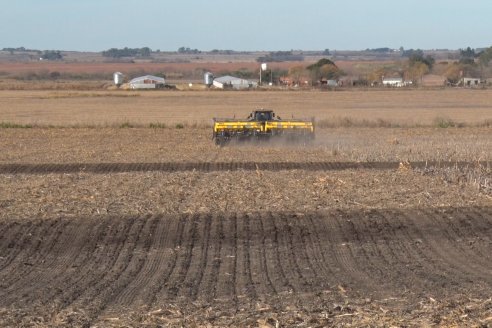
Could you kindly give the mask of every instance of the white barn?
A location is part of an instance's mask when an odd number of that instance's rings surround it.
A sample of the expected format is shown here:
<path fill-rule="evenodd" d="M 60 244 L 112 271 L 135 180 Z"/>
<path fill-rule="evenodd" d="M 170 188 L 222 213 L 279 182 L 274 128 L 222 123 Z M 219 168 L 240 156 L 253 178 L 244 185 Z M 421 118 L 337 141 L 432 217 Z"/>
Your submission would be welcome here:
<path fill-rule="evenodd" d="M 243 79 L 231 76 L 225 76 L 217 78 L 216 77 L 213 81 L 213 85 L 217 88 L 226 89 L 245 89 L 252 88 L 257 86 L 256 82 Z"/>
<path fill-rule="evenodd" d="M 383 85 L 386 86 L 397 87 L 401 87 L 404 85 L 403 80 L 402 78 L 384 78 L 382 81 Z"/>
<path fill-rule="evenodd" d="M 150 89 L 163 88 L 165 85 L 165 79 L 160 77 L 150 75 L 146 75 L 144 76 L 138 77 L 131 80 L 129 83 L 131 89 Z"/>

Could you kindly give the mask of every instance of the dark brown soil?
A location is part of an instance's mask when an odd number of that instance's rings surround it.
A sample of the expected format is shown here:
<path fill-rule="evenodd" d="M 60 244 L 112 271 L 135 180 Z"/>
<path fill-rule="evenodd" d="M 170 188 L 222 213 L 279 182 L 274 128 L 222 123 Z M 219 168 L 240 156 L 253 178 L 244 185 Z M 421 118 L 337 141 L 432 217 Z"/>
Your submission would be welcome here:
<path fill-rule="evenodd" d="M 11 220 L 1 225 L 0 305 L 3 309 L 0 324 L 4 326 L 34 322 L 41 325 L 109 326 L 155 324 L 265 325 L 269 324 L 326 326 L 345 323 L 354 325 L 411 322 L 418 325 L 455 323 L 459 325 L 490 323 L 492 280 L 492 207 L 468 207 L 409 210 L 388 209 L 384 210 L 328 211 L 299 213 L 289 212 L 211 213 L 96 218 Z M 427 305 L 437 307 L 451 300 L 457 313 L 437 312 L 430 316 L 423 315 Z"/>

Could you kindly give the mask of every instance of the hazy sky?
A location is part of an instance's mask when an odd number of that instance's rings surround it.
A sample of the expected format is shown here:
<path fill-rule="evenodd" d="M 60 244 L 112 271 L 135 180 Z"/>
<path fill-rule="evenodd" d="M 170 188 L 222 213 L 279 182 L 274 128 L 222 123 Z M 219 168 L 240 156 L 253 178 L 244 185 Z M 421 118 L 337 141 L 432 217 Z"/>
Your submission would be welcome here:
<path fill-rule="evenodd" d="M 247 50 L 320 50 L 324 49 L 353 50 L 382 47 L 431 49 L 436 48 L 458 49 L 469 46 L 473 48 L 492 46 L 492 0 L 475 0 L 471 1 L 455 0 L 343 0 L 339 1 L 329 0 L 242 0 L 148 0 L 144 1 L 112 0 L 0 0 L 0 48 L 21 46 L 43 50 L 47 49 L 100 51 L 113 47 L 140 47 L 147 46 L 155 50 L 176 50 L 182 46 L 203 50 L 222 49 Z"/>

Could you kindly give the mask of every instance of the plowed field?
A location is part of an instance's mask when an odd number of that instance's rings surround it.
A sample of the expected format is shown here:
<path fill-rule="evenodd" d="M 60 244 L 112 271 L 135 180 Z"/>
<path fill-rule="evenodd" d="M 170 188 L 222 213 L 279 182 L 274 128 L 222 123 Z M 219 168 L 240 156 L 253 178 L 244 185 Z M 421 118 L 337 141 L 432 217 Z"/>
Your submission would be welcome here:
<path fill-rule="evenodd" d="M 102 324 L 125 309 L 138 309 L 150 312 L 167 304 L 177 306 L 184 312 L 193 308 L 220 306 L 225 311 L 245 309 L 254 312 L 255 304 L 279 299 L 279 307 L 292 303 L 302 309 L 313 309 L 326 302 L 336 303 L 348 298 L 379 299 L 402 299 L 404 307 L 430 294 L 437 299 L 465 293 L 484 298 L 489 297 L 492 278 L 492 207 L 471 207 L 410 210 L 335 211 L 304 213 L 263 212 L 251 213 L 222 213 L 169 216 L 163 215 L 149 215 L 137 217 L 118 217 L 39 220 L 12 220 L 2 227 L 1 249 L 9 251 L 3 254 L 0 269 L 0 307 L 40 311 L 34 314 L 46 319 L 47 311 L 66 318 L 51 318 L 66 323 L 70 316 L 75 316 L 78 323 Z M 327 317 L 317 324 L 326 325 L 334 323 L 339 310 L 327 307 Z M 221 318 L 224 324 L 233 318 Z M 3 324 L 10 322 L 3 316 Z"/>
<path fill-rule="evenodd" d="M 403 128 L 319 128 L 315 142 L 304 146 L 278 143 L 214 145 L 206 128 L 119 128 L 109 124 L 105 127 L 47 127 L 0 129 L 0 326 L 73 327 L 240 326 L 265 327 L 396 326 L 490 327 L 492 323 L 492 140 L 490 127 L 443 128 L 410 126 Z"/>

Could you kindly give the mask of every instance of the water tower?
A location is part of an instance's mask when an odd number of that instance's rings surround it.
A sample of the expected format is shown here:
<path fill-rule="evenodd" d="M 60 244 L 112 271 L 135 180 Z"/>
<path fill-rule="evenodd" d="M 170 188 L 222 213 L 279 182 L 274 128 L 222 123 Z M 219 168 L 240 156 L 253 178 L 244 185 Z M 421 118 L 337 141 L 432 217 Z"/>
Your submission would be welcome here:
<path fill-rule="evenodd" d="M 259 83 L 261 86 L 262 82 L 262 72 L 267 70 L 267 63 L 262 63 L 260 67 L 260 81 Z"/>
<path fill-rule="evenodd" d="M 114 84 L 118 87 L 122 85 L 123 83 L 124 76 L 123 75 L 121 72 L 115 72 L 113 75 Z"/>

